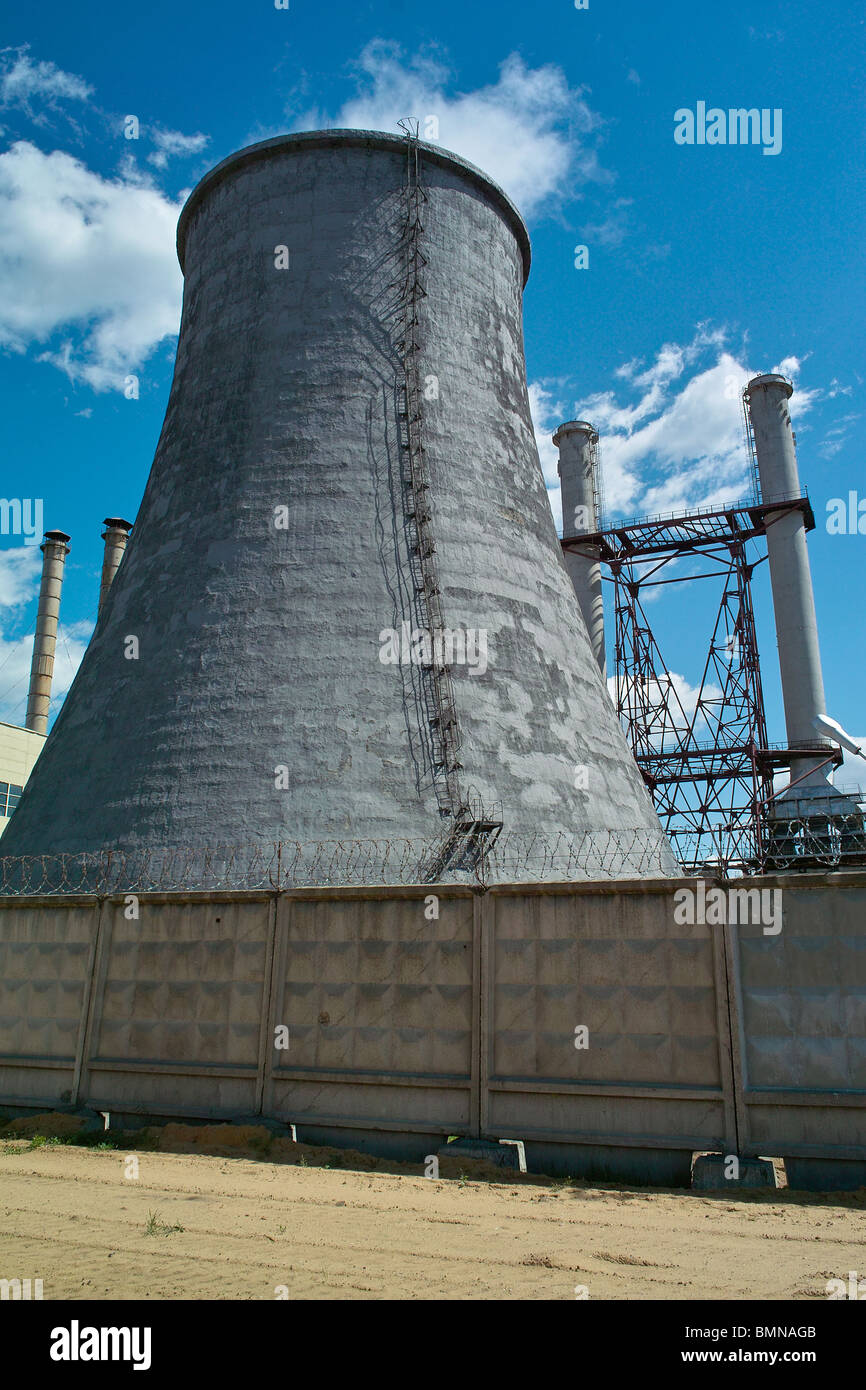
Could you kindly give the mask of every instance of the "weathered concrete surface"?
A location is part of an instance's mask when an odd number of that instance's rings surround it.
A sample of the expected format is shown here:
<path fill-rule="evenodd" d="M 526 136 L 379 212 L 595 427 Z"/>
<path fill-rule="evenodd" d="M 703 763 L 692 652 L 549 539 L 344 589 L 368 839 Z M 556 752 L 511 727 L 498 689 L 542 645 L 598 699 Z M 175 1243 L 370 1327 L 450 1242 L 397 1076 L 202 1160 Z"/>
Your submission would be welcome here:
<path fill-rule="evenodd" d="M 394 284 L 400 278 L 399 225 L 406 149 L 396 137 L 352 131 L 279 138 L 227 161 L 194 192 L 180 223 L 186 290 L 174 382 L 151 475 L 124 562 L 107 596 L 92 642 L 2 847 L 5 854 L 397 835 L 421 839 L 441 833 L 418 666 L 380 662 L 381 631 L 421 623 L 410 581 L 405 502 L 400 477 L 396 383 L 400 365 Z M 488 634 L 488 670 L 454 665 L 465 781 L 511 830 L 548 832 L 637 829 L 658 846 L 662 870 L 675 871 L 656 816 L 616 721 L 562 560 L 539 466 L 529 411 L 522 337 L 522 290 L 528 258 L 525 228 L 501 192 L 457 158 L 423 146 L 425 285 L 421 327 L 425 378 L 437 378 L 439 398 L 424 396 L 424 432 L 445 625 Z M 274 267 L 278 246 L 288 247 L 290 268 Z M 139 639 L 139 659 L 126 657 L 129 635 Z M 278 767 L 288 768 L 288 788 L 274 785 Z M 285 529 L 274 524 L 280 506 L 288 508 Z"/>
<path fill-rule="evenodd" d="M 711 1190 L 747 1188 L 777 1188 L 775 1167 L 770 1160 L 756 1158 L 739 1160 L 737 1176 L 728 1176 L 729 1156 L 718 1154 L 699 1155 L 695 1160 L 692 1169 L 692 1187 L 696 1190 Z"/>
<path fill-rule="evenodd" d="M 735 1014 L 734 1059 L 744 1099 L 739 1122 L 740 1153 L 755 1155 L 769 1154 L 784 1157 L 790 1187 L 827 1190 L 866 1185 L 866 872 L 851 870 L 837 873 L 769 876 L 743 881 L 745 885 L 781 895 L 781 930 L 771 934 L 754 922 L 729 928 L 731 996 Z"/>
<path fill-rule="evenodd" d="M 688 1186 L 693 1153 L 784 1158 L 791 1187 L 862 1186 L 865 1168 L 863 885 L 847 891 L 821 875 L 804 875 L 785 887 L 784 925 L 777 937 L 760 935 L 761 927 L 683 926 L 675 922 L 676 882 L 501 886 L 476 894 L 463 885 L 437 885 L 441 915 L 426 918 L 427 885 L 403 889 L 337 888 L 266 892 L 140 894 L 138 919 L 127 919 L 124 897 L 0 898 L 0 1111 L 81 1106 L 125 1117 L 260 1118 L 298 1126 L 304 1140 L 425 1160 L 451 1135 L 482 1141 L 522 1140 L 529 1170 Z"/>

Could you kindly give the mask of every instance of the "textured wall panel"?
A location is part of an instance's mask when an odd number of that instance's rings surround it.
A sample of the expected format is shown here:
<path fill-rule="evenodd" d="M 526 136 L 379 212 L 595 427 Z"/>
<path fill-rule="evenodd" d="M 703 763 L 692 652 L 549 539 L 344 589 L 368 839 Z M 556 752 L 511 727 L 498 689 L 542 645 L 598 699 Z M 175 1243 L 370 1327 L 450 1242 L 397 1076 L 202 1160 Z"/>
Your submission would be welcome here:
<path fill-rule="evenodd" d="M 744 1143 L 753 1151 L 763 1145 L 775 1153 L 817 1151 L 829 1155 L 844 1150 L 866 1159 L 866 875 L 850 873 L 808 883 L 789 876 L 763 880 L 762 885 L 781 888 L 782 929 L 777 935 L 765 935 L 760 924 L 731 927 L 740 1009 L 739 1041 L 742 1058 L 745 1125 Z"/>
<path fill-rule="evenodd" d="M 710 928 L 675 926 L 672 895 L 581 894 L 513 898 L 494 895 L 496 921 L 493 951 L 493 1076 L 719 1086 L 716 1005 Z M 575 1026 L 589 1027 L 589 1050 L 574 1048 Z"/>
<path fill-rule="evenodd" d="M 789 883 L 782 887 L 783 926 L 779 935 L 764 935 L 760 925 L 740 927 L 738 932 L 748 1084 L 754 1087 L 785 1085 L 807 1088 L 840 1087 L 866 1089 L 866 887 L 825 887 L 808 890 Z"/>
<path fill-rule="evenodd" d="M 593 893 L 582 888 L 572 893 L 528 894 L 494 891 L 486 902 L 485 950 L 488 1010 L 482 1079 L 490 1088 L 484 1131 L 535 1134 L 577 1143 L 639 1143 L 688 1148 L 721 1143 L 733 1130 L 732 1074 L 720 1048 L 719 1023 L 721 956 L 707 926 L 683 927 L 675 924 L 673 893 Z M 575 1049 L 575 1027 L 587 1027 L 589 1048 Z"/>
<path fill-rule="evenodd" d="M 107 930 L 100 1005 L 90 1044 L 91 1065 L 98 1066 L 102 1060 L 256 1067 L 264 984 L 269 907 L 267 902 L 160 903 L 141 898 L 139 920 L 127 922 L 120 907 L 114 909 Z"/>
<path fill-rule="evenodd" d="M 438 922 L 425 919 L 423 898 L 291 900 L 278 937 L 278 971 L 271 1022 L 288 1026 L 291 1041 L 289 1051 L 275 1053 L 272 1103 L 277 1110 L 299 1119 L 305 1114 L 430 1122 L 432 1126 L 469 1121 L 469 1091 L 473 1062 L 473 898 L 440 896 Z M 371 1084 L 345 1086 L 352 1075 L 371 1080 L 386 1072 L 393 1078 L 416 1077 L 417 1090 Z M 445 1084 L 424 1091 L 430 1080 L 461 1083 L 457 1090 Z M 317 1084 L 307 1084 L 312 1072 Z"/>
<path fill-rule="evenodd" d="M 74 1063 L 91 952 L 98 915 L 96 904 L 68 906 L 58 902 L 47 905 L 8 905 L 0 908 L 0 1056 L 34 1057 Z"/>
<path fill-rule="evenodd" d="M 292 902 L 284 989 L 280 1020 L 290 1027 L 292 1042 L 289 1058 L 291 1066 L 332 1067 L 361 1070 L 465 1075 L 469 1073 L 472 1012 L 472 900 L 441 898 L 439 922 L 426 921 L 423 900 Z"/>

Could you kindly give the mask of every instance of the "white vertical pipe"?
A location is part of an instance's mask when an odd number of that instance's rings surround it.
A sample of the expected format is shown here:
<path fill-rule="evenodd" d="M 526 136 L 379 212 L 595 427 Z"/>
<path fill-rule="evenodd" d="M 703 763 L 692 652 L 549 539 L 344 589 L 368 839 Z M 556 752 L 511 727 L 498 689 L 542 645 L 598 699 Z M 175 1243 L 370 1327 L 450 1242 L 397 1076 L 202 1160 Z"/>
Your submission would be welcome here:
<path fill-rule="evenodd" d="M 814 719 L 826 712 L 817 623 L 803 514 L 798 508 L 767 517 L 767 541 L 788 744 L 792 747 L 828 742 L 815 732 Z M 794 387 L 782 375 L 766 374 L 752 379 L 746 388 L 748 408 L 753 430 L 763 502 L 801 496 L 793 430 L 788 405 Z M 813 757 L 792 762 L 792 780 L 804 776 L 801 788 L 827 781 L 827 769 L 816 771 L 822 759 Z"/>
<path fill-rule="evenodd" d="M 599 521 L 596 511 L 596 480 L 594 472 L 598 436 L 593 426 L 585 421 L 572 421 L 561 424 L 553 436 L 553 442 L 559 450 L 558 470 L 561 481 L 563 537 L 598 531 Z M 606 670 L 603 603 L 600 552 L 597 546 L 581 545 L 581 553 L 566 551 L 563 556 L 585 622 L 594 656 L 604 676 Z"/>

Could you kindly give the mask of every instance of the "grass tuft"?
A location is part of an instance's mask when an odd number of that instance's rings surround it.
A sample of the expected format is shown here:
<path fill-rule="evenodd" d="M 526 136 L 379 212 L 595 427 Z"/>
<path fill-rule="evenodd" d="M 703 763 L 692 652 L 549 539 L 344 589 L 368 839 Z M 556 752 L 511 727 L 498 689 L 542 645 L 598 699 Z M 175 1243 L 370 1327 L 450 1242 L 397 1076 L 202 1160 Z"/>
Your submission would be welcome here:
<path fill-rule="evenodd" d="M 168 1235 L 177 1232 L 183 1232 L 184 1228 L 180 1224 L 170 1225 L 161 1220 L 158 1212 L 154 1211 L 149 1211 L 145 1228 L 145 1233 L 152 1236 L 157 1235 Z"/>

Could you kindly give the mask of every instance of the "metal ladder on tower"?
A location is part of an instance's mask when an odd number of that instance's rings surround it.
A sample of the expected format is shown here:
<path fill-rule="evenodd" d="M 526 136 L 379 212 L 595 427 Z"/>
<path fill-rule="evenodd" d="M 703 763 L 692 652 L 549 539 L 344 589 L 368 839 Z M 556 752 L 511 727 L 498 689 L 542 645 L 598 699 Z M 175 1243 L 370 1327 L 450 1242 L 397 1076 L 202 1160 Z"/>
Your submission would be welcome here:
<path fill-rule="evenodd" d="M 425 877 L 432 882 L 447 869 L 475 868 L 498 834 L 502 823 L 484 814 L 475 800 L 464 793 L 461 783 L 460 728 L 451 671 L 446 659 L 445 627 L 433 524 L 431 491 L 422 435 L 423 416 L 421 378 L 420 303 L 426 296 L 422 275 L 427 262 L 420 244 L 423 232 L 422 210 L 427 198 L 421 185 L 417 122 L 400 121 L 406 137 L 406 175 L 404 187 L 403 230 L 402 336 L 398 344 L 402 360 L 399 409 L 401 469 L 413 580 L 426 617 L 429 658 L 423 665 L 430 695 L 427 717 L 431 738 L 434 781 L 440 815 L 451 820 L 444 840 L 425 866 Z"/>
<path fill-rule="evenodd" d="M 440 815 L 455 816 L 460 809 L 460 732 L 450 670 L 444 660 L 444 625 L 431 508 L 430 483 L 423 446 L 420 365 L 420 301 L 426 296 L 422 276 L 426 261 L 420 243 L 423 230 L 422 208 L 426 198 L 420 183 L 417 128 L 406 125 L 407 164 L 404 191 L 404 222 L 402 235 L 404 262 L 402 294 L 403 322 L 399 345 L 402 361 L 401 401 L 398 408 L 403 482 L 413 580 L 426 617 L 429 660 L 423 665 L 433 702 L 427 711 L 433 749 L 432 760 Z"/>
<path fill-rule="evenodd" d="M 748 405 L 748 392 L 747 388 L 742 391 L 742 406 L 744 422 L 745 441 L 752 491 L 753 500 L 757 505 L 762 501 L 760 478 L 758 468 L 755 441 Z"/>

